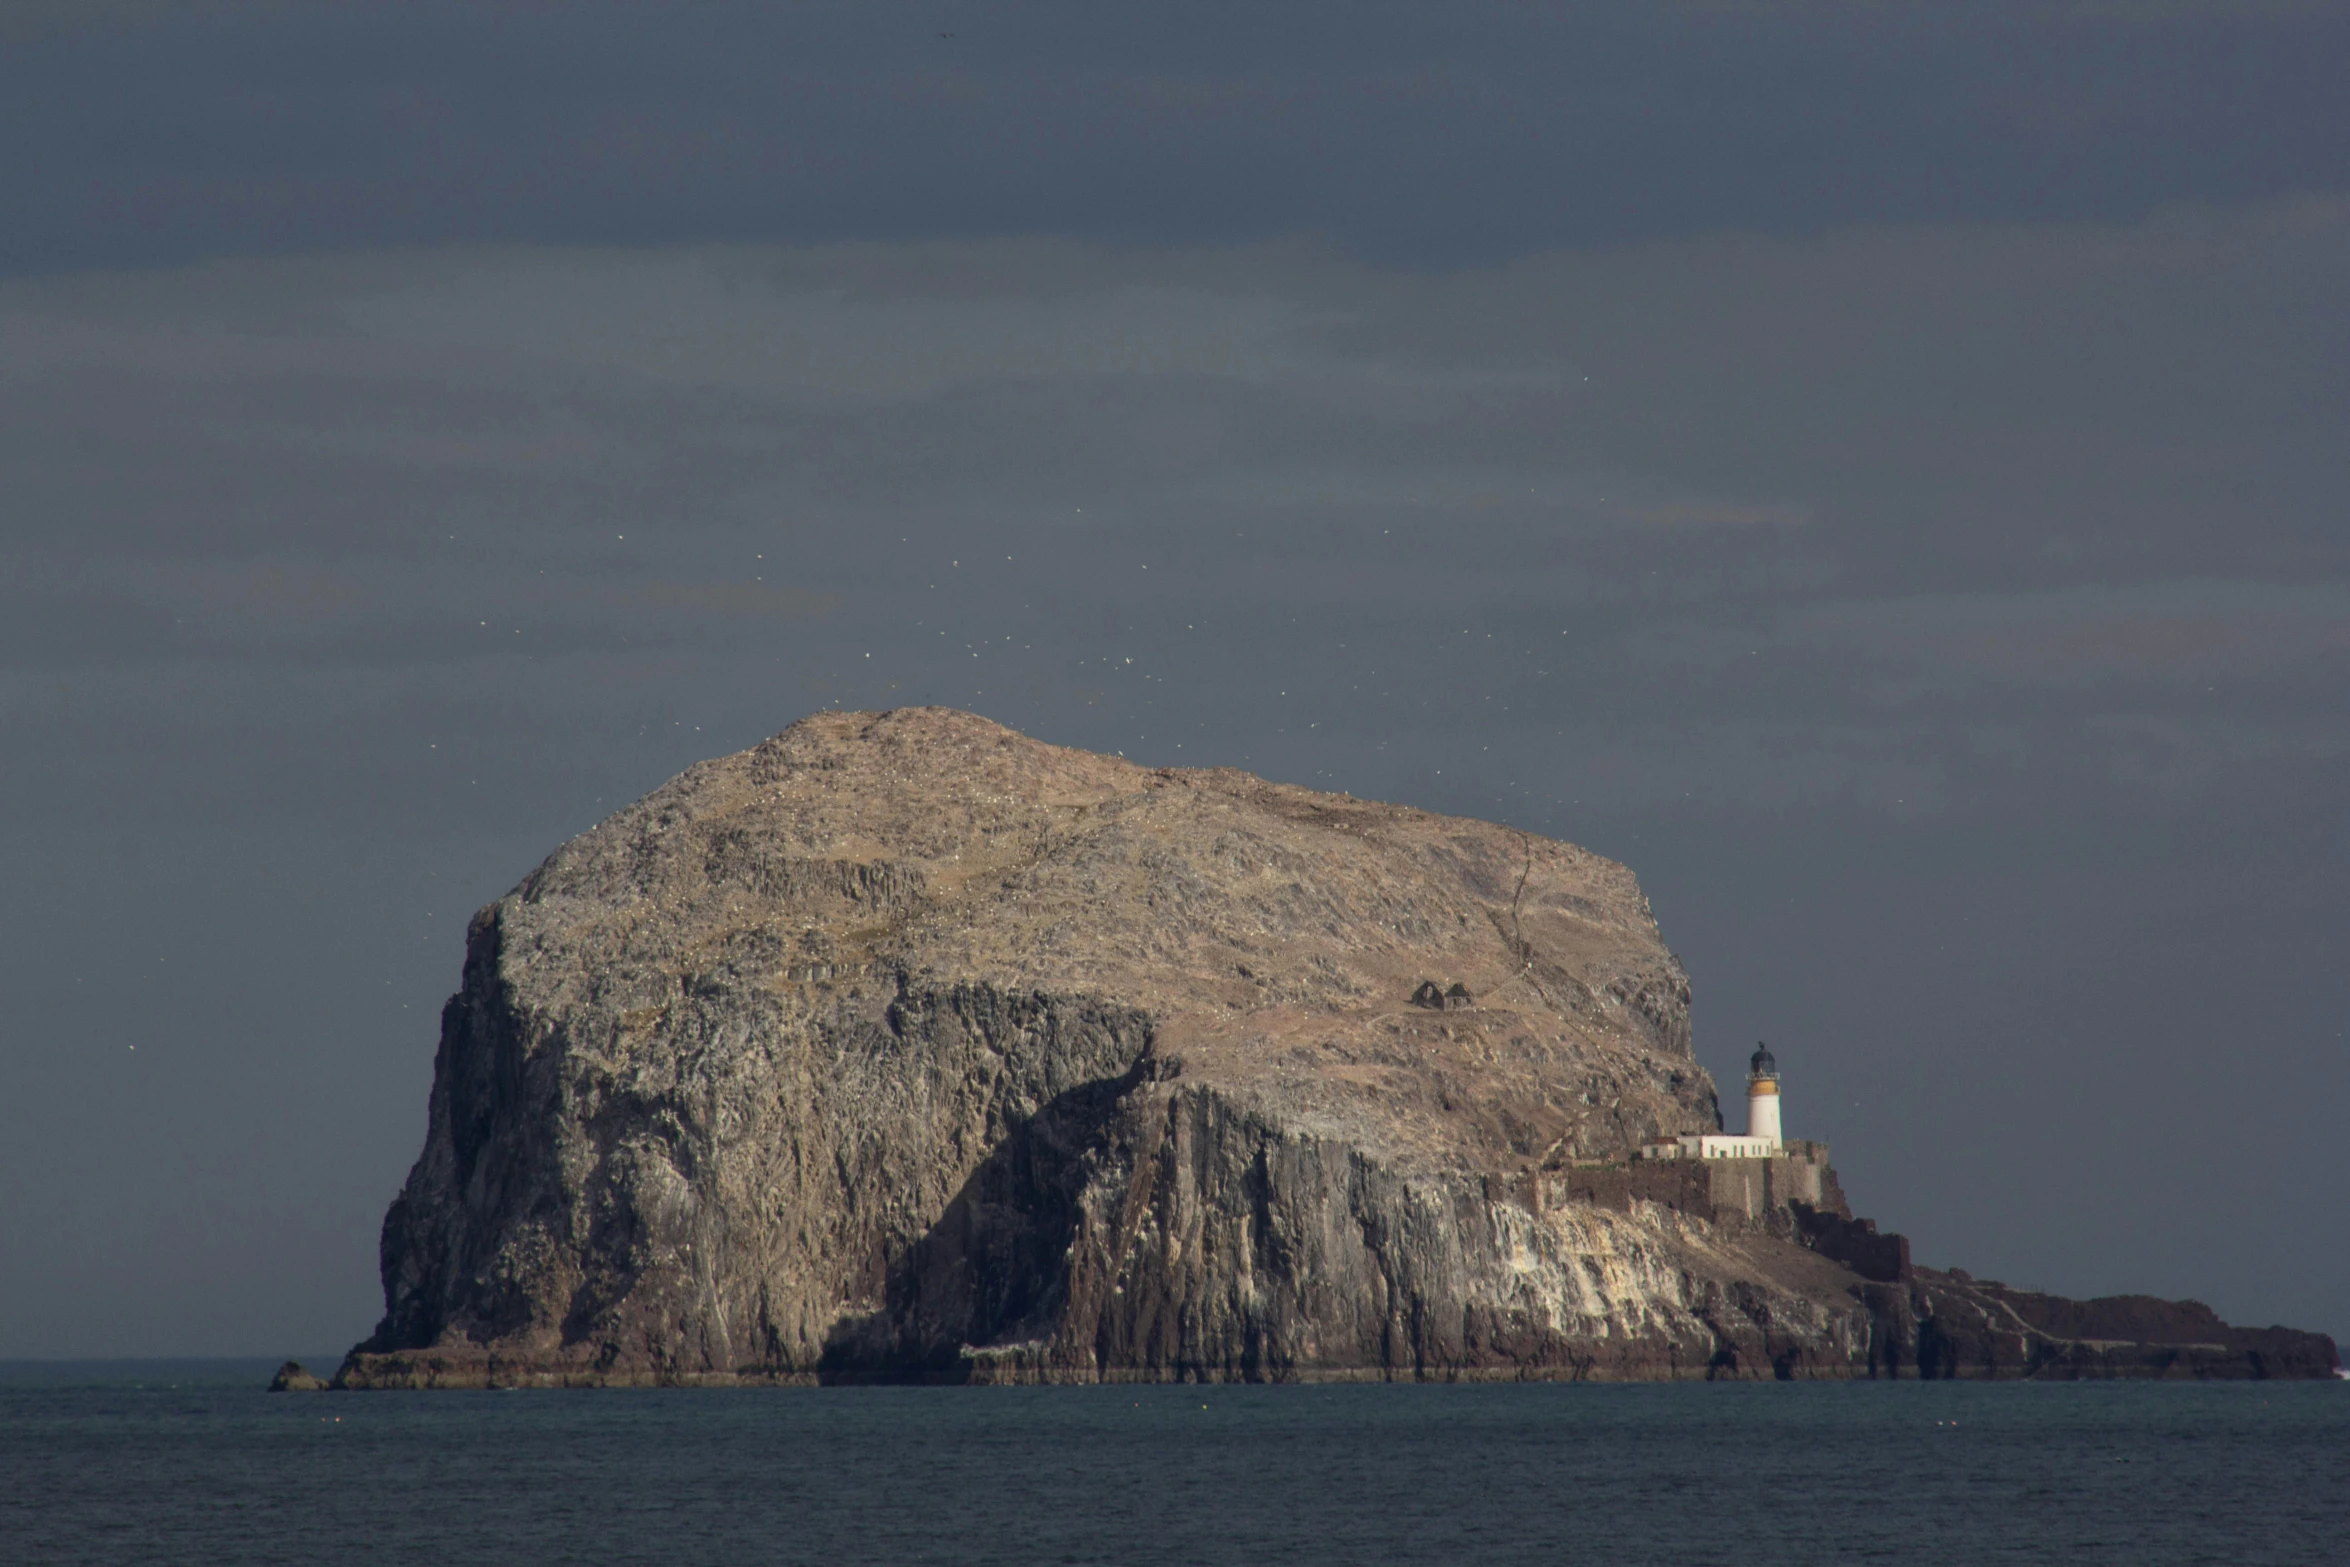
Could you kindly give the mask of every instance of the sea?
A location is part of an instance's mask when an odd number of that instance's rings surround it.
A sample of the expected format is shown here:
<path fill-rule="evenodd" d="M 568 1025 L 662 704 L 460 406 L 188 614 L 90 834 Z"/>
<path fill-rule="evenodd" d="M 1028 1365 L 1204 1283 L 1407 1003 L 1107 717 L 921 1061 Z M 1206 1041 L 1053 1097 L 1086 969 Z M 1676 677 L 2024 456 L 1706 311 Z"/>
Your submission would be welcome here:
<path fill-rule="evenodd" d="M 1350 1564 L 2287 1563 L 2350 1564 L 2350 1384 L 1559 1384 L 904 1388 L 268 1394 L 271 1362 L 0 1363 L 0 1564 L 378 1563 L 473 1564 Z"/>

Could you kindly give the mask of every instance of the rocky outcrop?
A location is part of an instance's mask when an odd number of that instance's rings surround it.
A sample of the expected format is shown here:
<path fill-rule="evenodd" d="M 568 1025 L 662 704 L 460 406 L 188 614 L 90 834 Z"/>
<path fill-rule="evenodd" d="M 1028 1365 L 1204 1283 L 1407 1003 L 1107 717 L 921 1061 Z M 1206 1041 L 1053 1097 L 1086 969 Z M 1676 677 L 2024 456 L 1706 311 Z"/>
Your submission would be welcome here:
<path fill-rule="evenodd" d="M 383 1227 L 386 1318 L 337 1375 L 342 1387 L 890 1379 L 1038 1380 L 1914 1374 L 2007 1366 L 2007 1359 L 1942 1350 L 1961 1333 L 1956 1305 L 1921 1309 L 1918 1276 L 1864 1244 L 1832 1182 L 1811 1176 L 1808 1218 L 1765 1180 L 1735 1198 L 1629 1162 L 1647 1139 L 1719 1127 L 1713 1084 L 1689 1053 L 1687 982 L 1623 866 L 1511 829 L 1270 784 L 1235 772 L 1158 770 L 1039 744 L 961 712 L 817 715 L 753 750 L 700 765 L 567 845 L 472 924 L 462 987 L 444 1010 L 425 1148 Z"/>
<path fill-rule="evenodd" d="M 320 1391 L 328 1388 L 329 1383 L 311 1373 L 299 1363 L 289 1360 L 281 1365 L 267 1387 L 269 1392 L 294 1391 Z"/>
<path fill-rule="evenodd" d="M 1912 1276 L 1906 1302 L 1894 1302 L 1887 1338 L 1897 1364 L 1906 1358 L 1921 1378 L 2323 1378 L 2340 1364 L 2335 1344 L 2327 1336 L 2279 1327 L 2252 1329 L 2229 1326 L 2202 1302 L 2123 1296 L 2071 1300 L 1973 1278 L 1965 1272 L 1918 1269 Z"/>

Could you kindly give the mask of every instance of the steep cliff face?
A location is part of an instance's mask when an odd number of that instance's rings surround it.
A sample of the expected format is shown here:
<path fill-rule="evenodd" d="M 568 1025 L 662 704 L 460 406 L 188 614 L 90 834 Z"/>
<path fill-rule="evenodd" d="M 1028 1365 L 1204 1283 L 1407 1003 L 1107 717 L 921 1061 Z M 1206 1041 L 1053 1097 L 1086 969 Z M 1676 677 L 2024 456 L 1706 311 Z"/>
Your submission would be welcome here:
<path fill-rule="evenodd" d="M 915 1378 L 978 1380 L 1353 1376 L 1861 1374 L 1900 1345 L 1915 1369 L 1919 1328 L 1786 1214 L 1758 1223 L 1687 1204 L 1564 1200 L 1560 1173 L 1626 1157 L 1644 1139 L 1718 1125 L 1713 1085 L 1689 1055 L 1687 982 L 1622 866 L 1518 831 L 1210 772 L 1159 771 L 1039 744 L 964 713 L 819 714 L 753 750 L 701 765 L 565 846 L 472 925 L 462 988 L 445 1009 L 425 1148 L 383 1227 L 384 1321 L 339 1373 L 341 1386 Z M 1425 981 L 1467 993 L 1432 1007 L 1412 1000 Z"/>

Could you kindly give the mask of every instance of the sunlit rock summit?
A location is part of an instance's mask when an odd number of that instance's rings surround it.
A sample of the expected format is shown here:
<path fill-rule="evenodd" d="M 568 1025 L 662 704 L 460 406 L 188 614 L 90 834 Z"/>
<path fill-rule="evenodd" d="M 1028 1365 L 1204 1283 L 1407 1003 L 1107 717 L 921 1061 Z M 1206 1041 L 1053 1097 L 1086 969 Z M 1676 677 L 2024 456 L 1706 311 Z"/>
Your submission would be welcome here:
<path fill-rule="evenodd" d="M 1517 830 L 1210 771 L 1163 770 L 1040 743 L 955 710 L 817 714 L 751 750 L 701 764 L 567 844 L 472 924 L 462 986 L 445 1008 L 425 1146 L 382 1231 L 386 1317 L 338 1374 L 339 1387 L 646 1382 L 2092 1374 L 2324 1374 L 2335 1351 L 2317 1335 L 2229 1329 L 2191 1303 L 2058 1301 L 1911 1267 L 1904 1243 L 1853 1220 L 1816 1144 L 1731 1159 L 1642 1159 L 1653 1145 L 1720 1132 L 1714 1083 L 1690 1056 L 1687 981 L 1624 866 Z"/>

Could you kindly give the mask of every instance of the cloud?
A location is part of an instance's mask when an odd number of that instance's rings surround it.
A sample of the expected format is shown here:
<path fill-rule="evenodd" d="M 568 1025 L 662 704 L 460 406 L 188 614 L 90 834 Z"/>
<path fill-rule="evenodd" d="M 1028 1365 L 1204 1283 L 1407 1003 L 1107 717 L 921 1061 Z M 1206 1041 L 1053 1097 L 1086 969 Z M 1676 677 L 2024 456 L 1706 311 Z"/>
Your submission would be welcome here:
<path fill-rule="evenodd" d="M 1041 723 L 1066 696 L 1115 747 L 1169 725 L 1354 737 L 1382 757 L 1500 725 L 1550 797 L 1632 799 L 1732 773 L 1786 779 L 1753 797 L 1839 799 L 1866 776 L 1887 811 L 2009 798 L 2019 754 L 2062 754 L 2116 703 L 2262 689 L 2283 732 L 2339 690 L 2346 565 L 2328 506 L 2345 482 L 2336 413 L 2350 398 L 2336 278 L 2350 268 L 2350 203 L 2328 198 L 2111 225 L 1946 225 L 1780 237 L 1738 234 L 1573 250 L 1448 271 L 1385 267 L 1305 244 L 1146 250 L 1038 240 L 894 246 L 423 250 L 0 284 L 0 445 L 15 487 L 0 653 L 16 671 L 224 662 L 267 684 L 281 659 L 327 660 L 434 691 L 456 666 L 479 691 L 528 691 L 546 727 L 613 697 L 656 704 L 680 660 L 708 664 L 712 691 L 789 666 L 791 706 L 949 699 Z"/>
<path fill-rule="evenodd" d="M 2184 715 L 2160 712 L 2101 713 L 2086 721 L 2113 778 L 2127 788 L 2178 808 L 2204 804 L 2245 771 L 2270 768 L 2289 775 L 2336 767 L 2350 752 L 2350 720 L 2331 714 L 2306 711 L 2282 715 Z"/>
<path fill-rule="evenodd" d="M 2280 4 L 1596 4 L 1564 9 L 1501 4 L 1241 7 L 1117 15 L 1060 1 L 993 5 L 948 27 L 894 8 L 413 3 L 143 5 L 13 6 L 10 50 L 0 57 L 0 171 L 15 205 L 0 264 L 22 271 L 450 243 L 666 247 L 741 241 L 798 245 L 1047 236 L 1159 248 L 1314 236 L 1360 256 L 1433 264 L 1482 263 L 1573 245 L 1741 228 L 1795 235 L 1867 224 L 2132 218 L 2180 204 L 2238 205 L 2350 184 L 2343 104 L 2329 67 L 2350 40 L 2339 6 Z"/>
<path fill-rule="evenodd" d="M 720 582 L 648 582 L 632 590 L 631 598 L 658 609 L 705 615 L 793 620 L 818 618 L 838 612 L 843 603 L 842 596 L 737 580 Z"/>
<path fill-rule="evenodd" d="M 2167 581 L 2124 587 L 1849 603 L 1814 611 L 1791 630 L 1794 635 L 1915 667 L 1941 667 L 1954 677 L 2078 685 L 2121 679 L 2172 683 L 2313 673 L 2336 675 L 2350 649 L 2350 583 Z"/>

